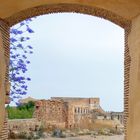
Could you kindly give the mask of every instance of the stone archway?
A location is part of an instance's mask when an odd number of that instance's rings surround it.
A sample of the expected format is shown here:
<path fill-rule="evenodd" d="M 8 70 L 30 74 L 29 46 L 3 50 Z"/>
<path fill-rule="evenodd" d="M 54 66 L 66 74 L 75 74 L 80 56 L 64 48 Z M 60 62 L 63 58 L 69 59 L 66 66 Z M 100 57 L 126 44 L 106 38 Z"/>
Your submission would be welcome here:
<path fill-rule="evenodd" d="M 73 0 L 75 1 L 69 0 L 66 4 L 64 0 L 53 1 L 51 2 L 47 0 L 34 3 L 32 2 L 27 1 L 24 3 L 19 4 L 17 0 L 14 0 L 20 8 L 15 8 L 15 10 L 11 15 L 7 12 L 9 14 L 3 14 L 3 21 L 5 25 L 9 24 L 9 27 L 27 18 L 39 15 L 52 13 L 65 12 L 74 12 L 87 14 L 104 18 L 124 28 L 125 32 L 125 56 L 124 67 L 125 65 L 124 72 L 124 106 L 125 118 L 124 122 L 125 126 L 125 139 L 129 140 L 136 139 L 134 140 L 139 140 L 140 136 L 140 132 L 139 134 L 140 128 L 140 121 L 137 122 L 139 115 L 140 117 L 140 112 L 138 112 L 138 108 L 135 109 L 135 107 L 139 107 L 140 102 L 139 104 L 140 95 L 138 95 L 138 94 L 140 90 L 139 86 L 140 76 L 139 68 L 140 64 L 139 61 L 139 56 L 140 52 L 138 48 L 140 40 L 139 38 L 140 32 L 136 29 L 140 29 L 140 18 L 138 15 L 140 11 L 139 7 L 137 7 L 137 0 L 133 1 L 129 0 L 129 2 L 124 4 L 117 2 L 108 0 L 108 3 L 104 3 L 103 4 L 104 0 L 100 0 L 99 4 L 96 0 L 95 4 L 91 2 L 87 2 L 83 1 L 84 2 L 80 2 L 77 0 Z M 5 56 L 7 69 L 8 67 L 9 53 L 9 49 L 8 47 L 9 43 L 8 37 L 9 39 L 7 28 L 3 25 L 1 25 L 1 31 L 3 35 L 4 33 L 4 37 L 2 38 L 3 42 L 8 42 L 4 44 L 4 49 L 7 55 Z M 116 8 L 115 7 L 116 5 L 119 9 L 119 5 L 121 8 L 120 11 L 115 12 Z M 134 12 L 128 11 L 129 8 L 133 8 L 136 7 Z M 6 79 L 8 79 L 8 70 L 5 72 L 6 76 L 7 74 Z M 121 6 L 124 6 L 124 10 L 122 7 Z M 131 22 L 132 24 L 132 29 L 131 26 Z M 121 12 L 125 11 L 125 13 Z M 122 17 L 120 16 L 118 15 L 122 15 Z M 131 64 L 130 66 L 130 62 L 131 60 Z M 7 84 L 4 85 L 7 86 Z M 119 14 L 114 14 L 117 13 Z M 132 13 L 134 14 L 129 14 Z"/>

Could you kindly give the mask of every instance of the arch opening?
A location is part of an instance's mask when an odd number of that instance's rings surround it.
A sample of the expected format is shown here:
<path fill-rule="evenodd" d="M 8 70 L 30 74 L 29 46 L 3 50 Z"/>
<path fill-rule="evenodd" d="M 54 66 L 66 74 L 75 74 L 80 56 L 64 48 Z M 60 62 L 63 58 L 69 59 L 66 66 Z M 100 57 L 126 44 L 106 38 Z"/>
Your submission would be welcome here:
<path fill-rule="evenodd" d="M 126 130 L 127 124 L 127 119 L 129 116 L 128 109 L 129 111 L 129 106 L 128 102 L 129 96 L 129 80 L 130 62 L 131 59 L 130 59 L 128 43 L 128 36 L 131 29 L 131 22 L 109 11 L 104 10 L 99 8 L 95 8 L 87 6 L 71 4 L 58 4 L 54 5 L 48 5 L 36 7 L 22 11 L 12 16 L 5 19 L 6 26 L 8 22 L 8 24 L 10 27 L 15 24 L 27 18 L 39 15 L 52 13 L 63 12 L 72 12 L 85 13 L 91 15 L 93 15 L 104 18 L 124 28 L 125 30 L 125 55 L 124 66 L 125 64 L 124 73 L 124 98 L 125 120 L 125 136 L 127 133 L 127 128 Z M 9 41 L 8 38 L 8 34 L 4 36 L 7 38 L 4 38 L 3 42 L 5 42 Z M 6 31 L 2 31 L 8 33 L 7 28 Z M 7 42 L 6 45 L 4 46 L 7 46 Z M 7 49 L 6 52 L 8 53 Z M 7 66 L 8 68 L 8 65 Z"/>
<path fill-rule="evenodd" d="M 81 108 L 81 115 L 83 111 L 82 110 Z M 71 124 L 70 126 L 72 126 Z"/>

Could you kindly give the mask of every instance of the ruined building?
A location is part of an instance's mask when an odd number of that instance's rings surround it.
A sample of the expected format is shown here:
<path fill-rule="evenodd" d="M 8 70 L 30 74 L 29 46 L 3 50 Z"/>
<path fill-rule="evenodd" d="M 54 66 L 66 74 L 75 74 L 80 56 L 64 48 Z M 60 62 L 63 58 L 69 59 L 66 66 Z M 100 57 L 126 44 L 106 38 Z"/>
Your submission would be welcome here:
<path fill-rule="evenodd" d="M 52 97 L 51 100 L 40 100 L 36 101 L 34 116 L 36 118 L 40 121 L 42 121 L 42 124 L 47 127 L 47 126 L 51 125 L 51 126 L 53 125 L 60 128 L 68 128 L 83 127 L 87 127 L 87 125 L 93 121 L 93 118 L 96 118 L 95 112 L 103 116 L 105 116 L 105 112 L 104 111 L 100 106 L 100 99 L 98 98 L 77 98 L 59 97 Z"/>

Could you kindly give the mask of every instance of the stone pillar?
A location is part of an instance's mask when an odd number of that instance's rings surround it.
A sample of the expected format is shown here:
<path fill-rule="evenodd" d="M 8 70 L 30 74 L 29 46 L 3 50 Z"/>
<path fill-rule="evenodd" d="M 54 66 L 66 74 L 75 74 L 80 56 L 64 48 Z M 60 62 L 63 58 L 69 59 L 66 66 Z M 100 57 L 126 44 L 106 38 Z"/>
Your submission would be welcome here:
<path fill-rule="evenodd" d="M 7 140 L 8 135 L 7 130 L 7 121 L 5 109 L 5 102 L 6 104 L 8 98 L 7 98 L 9 94 L 9 80 L 8 75 L 9 71 L 8 66 L 9 68 L 9 28 L 7 24 L 2 20 L 0 18 L 0 140 Z"/>
<path fill-rule="evenodd" d="M 1 115 L 0 120 L 0 132 L 1 132 L 4 121 L 5 114 L 4 116 L 5 112 L 5 89 L 4 85 L 5 79 L 5 75 L 6 67 L 4 57 L 3 42 L 2 38 L 2 34 L 0 31 L 0 117 Z"/>
<path fill-rule="evenodd" d="M 71 127 L 72 129 L 75 123 L 74 118 L 74 108 L 72 104 L 68 103 L 67 104 L 67 122 L 66 127 L 71 129 Z"/>
<path fill-rule="evenodd" d="M 130 68 L 130 72 L 129 89 L 129 114 L 127 126 L 127 140 L 140 140 L 140 15 L 136 17 L 132 20 L 132 26 L 131 31 L 128 37 L 128 43 L 130 51 L 131 63 Z"/>

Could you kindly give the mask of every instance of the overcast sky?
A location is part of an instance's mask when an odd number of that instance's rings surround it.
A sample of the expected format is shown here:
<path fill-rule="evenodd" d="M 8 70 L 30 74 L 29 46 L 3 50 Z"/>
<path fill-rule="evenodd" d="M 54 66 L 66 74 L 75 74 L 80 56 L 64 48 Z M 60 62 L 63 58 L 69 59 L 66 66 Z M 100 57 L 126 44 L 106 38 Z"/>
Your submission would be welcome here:
<path fill-rule="evenodd" d="M 101 101 L 101 107 L 107 111 L 113 110 L 114 111 L 123 111 L 123 85 L 124 77 L 123 79 L 124 39 L 124 30 L 118 26 L 106 20 L 92 16 L 80 14 L 65 13 L 61 14 L 53 14 L 41 16 L 37 17 L 29 26 L 36 32 L 31 36 L 31 40 L 29 42 L 34 48 L 34 54 L 29 58 L 31 61 L 28 74 L 32 80 L 29 84 L 28 96 L 41 99 L 47 99 L 53 96 L 59 96 L 82 97 L 99 97 Z"/>

